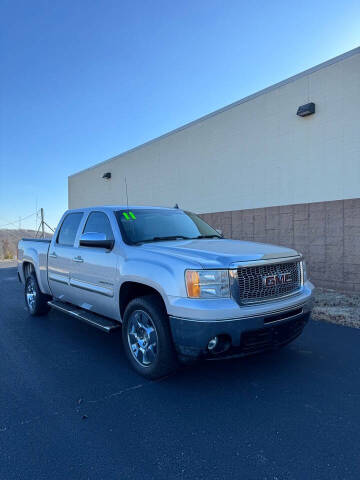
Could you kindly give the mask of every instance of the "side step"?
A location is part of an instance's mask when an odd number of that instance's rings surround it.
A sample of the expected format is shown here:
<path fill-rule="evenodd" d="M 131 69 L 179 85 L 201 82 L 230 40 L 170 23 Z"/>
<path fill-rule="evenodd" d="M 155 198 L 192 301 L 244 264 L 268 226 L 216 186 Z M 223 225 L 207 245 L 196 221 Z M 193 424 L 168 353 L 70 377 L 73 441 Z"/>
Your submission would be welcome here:
<path fill-rule="evenodd" d="M 48 301 L 48 305 L 55 309 L 74 317 L 87 323 L 92 326 L 101 330 L 107 333 L 111 333 L 114 329 L 115 330 L 122 327 L 120 323 L 105 317 L 97 314 L 69 304 L 56 300 Z"/>

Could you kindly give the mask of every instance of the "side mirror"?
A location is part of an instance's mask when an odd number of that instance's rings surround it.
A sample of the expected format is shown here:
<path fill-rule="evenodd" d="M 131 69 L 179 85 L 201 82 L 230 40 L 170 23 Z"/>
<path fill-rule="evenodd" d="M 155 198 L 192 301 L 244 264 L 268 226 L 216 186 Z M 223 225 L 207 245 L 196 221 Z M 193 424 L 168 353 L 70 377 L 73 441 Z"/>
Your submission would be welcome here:
<path fill-rule="evenodd" d="M 80 238 L 80 246 L 90 247 L 97 248 L 104 248 L 110 250 L 113 248 L 114 244 L 114 240 L 112 240 L 106 239 L 106 237 L 105 233 L 92 232 L 89 232 L 82 234 Z"/>

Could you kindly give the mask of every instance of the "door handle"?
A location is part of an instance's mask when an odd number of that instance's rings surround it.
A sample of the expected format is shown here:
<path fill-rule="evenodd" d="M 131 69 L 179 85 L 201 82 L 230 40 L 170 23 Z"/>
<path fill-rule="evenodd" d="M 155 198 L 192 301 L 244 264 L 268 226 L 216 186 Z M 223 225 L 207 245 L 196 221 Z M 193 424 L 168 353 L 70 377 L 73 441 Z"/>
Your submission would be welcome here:
<path fill-rule="evenodd" d="M 81 256 L 77 256 L 73 258 L 74 263 L 75 262 L 82 263 L 84 261 L 82 257 Z"/>
<path fill-rule="evenodd" d="M 57 255 L 55 251 L 53 251 L 53 252 L 49 254 L 49 257 L 53 258 L 57 258 Z"/>

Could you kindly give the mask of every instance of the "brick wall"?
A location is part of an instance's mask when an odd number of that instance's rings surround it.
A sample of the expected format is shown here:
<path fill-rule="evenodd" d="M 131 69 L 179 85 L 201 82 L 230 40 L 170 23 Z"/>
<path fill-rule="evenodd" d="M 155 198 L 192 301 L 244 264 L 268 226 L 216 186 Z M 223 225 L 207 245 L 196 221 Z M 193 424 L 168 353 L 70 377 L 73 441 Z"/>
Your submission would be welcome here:
<path fill-rule="evenodd" d="M 316 286 L 330 288 L 348 292 L 360 292 L 360 198 L 355 199 L 292 205 L 202 214 L 201 217 L 215 228 L 221 229 L 225 237 L 230 238 L 277 244 L 291 247 L 303 253 L 307 261 L 309 275 Z"/>

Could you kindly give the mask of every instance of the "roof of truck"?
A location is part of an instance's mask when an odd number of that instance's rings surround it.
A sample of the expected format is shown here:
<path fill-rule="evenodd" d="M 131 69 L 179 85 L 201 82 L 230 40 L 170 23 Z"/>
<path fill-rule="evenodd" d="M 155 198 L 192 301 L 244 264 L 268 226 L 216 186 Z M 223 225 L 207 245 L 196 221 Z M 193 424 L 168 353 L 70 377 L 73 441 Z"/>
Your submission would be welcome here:
<path fill-rule="evenodd" d="M 98 205 L 94 206 L 74 209 L 68 209 L 68 211 L 83 211 L 99 209 L 112 210 L 119 210 L 126 209 L 124 210 L 148 209 L 152 209 L 171 210 L 178 209 L 175 207 L 151 206 L 147 205 L 148 206 L 130 205 Z M 181 210 L 180 207 L 179 210 Z"/>

